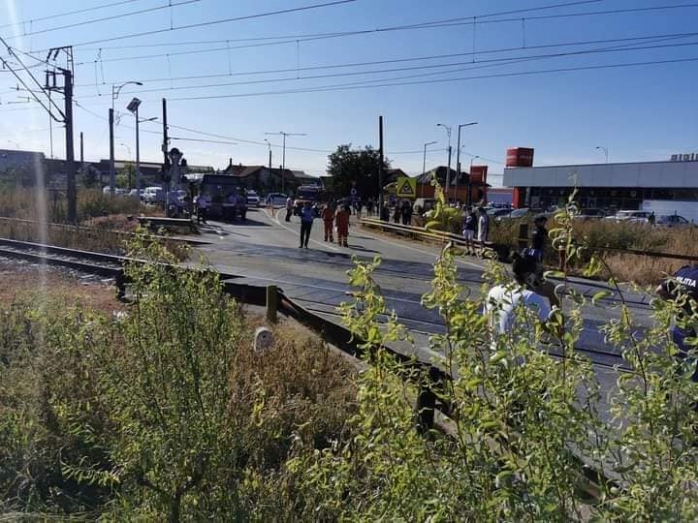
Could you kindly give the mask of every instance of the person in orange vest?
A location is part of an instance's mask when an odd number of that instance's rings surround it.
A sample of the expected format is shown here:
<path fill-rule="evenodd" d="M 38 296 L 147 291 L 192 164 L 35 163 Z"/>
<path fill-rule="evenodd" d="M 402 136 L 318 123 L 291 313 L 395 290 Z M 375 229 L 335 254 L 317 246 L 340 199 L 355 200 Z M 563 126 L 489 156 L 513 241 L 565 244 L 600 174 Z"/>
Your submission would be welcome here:
<path fill-rule="evenodd" d="M 347 242 L 349 226 L 349 222 L 351 211 L 350 207 L 347 205 L 345 205 L 339 209 L 336 214 L 336 221 L 338 236 L 338 244 L 341 246 L 348 247 L 348 242 Z"/>
<path fill-rule="evenodd" d="M 335 213 L 333 208 L 328 202 L 323 208 L 321 215 L 323 221 L 324 227 L 324 238 L 325 242 L 334 242 L 333 235 L 333 225 Z"/>

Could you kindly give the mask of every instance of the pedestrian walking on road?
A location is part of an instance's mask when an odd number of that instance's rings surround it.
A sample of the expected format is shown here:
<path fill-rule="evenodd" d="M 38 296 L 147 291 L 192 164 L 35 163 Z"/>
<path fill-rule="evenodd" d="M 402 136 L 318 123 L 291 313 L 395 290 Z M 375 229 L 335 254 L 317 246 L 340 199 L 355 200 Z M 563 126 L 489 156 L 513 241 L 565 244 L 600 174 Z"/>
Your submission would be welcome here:
<path fill-rule="evenodd" d="M 468 209 L 465 213 L 463 224 L 463 228 L 462 232 L 465 242 L 466 246 L 466 250 L 468 254 L 474 254 L 474 244 L 475 232 L 477 225 L 477 217 L 472 209 Z"/>
<path fill-rule="evenodd" d="M 197 223 L 201 224 L 201 222 L 205 224 L 207 220 L 208 198 L 205 194 L 199 194 L 196 201 L 197 211 Z"/>
<path fill-rule="evenodd" d="M 478 220 L 478 231 L 477 240 L 480 245 L 480 247 L 484 247 L 486 242 L 488 238 L 489 224 L 489 217 L 483 207 L 479 207 L 478 210 L 479 217 Z"/>
<path fill-rule="evenodd" d="M 286 222 L 290 222 L 293 210 L 293 201 L 291 197 L 289 196 L 286 200 L 286 216 L 285 220 Z"/>
<path fill-rule="evenodd" d="M 348 240 L 349 223 L 351 211 L 350 207 L 346 205 L 338 210 L 336 214 L 336 220 L 338 239 L 338 244 L 341 246 L 348 247 Z"/>
<path fill-rule="evenodd" d="M 369 199 L 366 204 L 367 215 L 370 217 L 374 216 L 373 215 L 374 205 L 375 205 L 373 199 Z"/>
<path fill-rule="evenodd" d="M 299 248 L 308 248 L 308 244 L 312 228 L 313 221 L 315 217 L 315 212 L 312 207 L 311 202 L 307 201 L 301 211 L 300 243 Z"/>
<path fill-rule="evenodd" d="M 334 218 L 335 214 L 334 210 L 330 204 L 326 204 L 323 208 L 321 215 L 323 221 L 324 227 L 324 241 L 327 242 L 328 241 L 332 243 L 334 242 L 333 235 Z"/>

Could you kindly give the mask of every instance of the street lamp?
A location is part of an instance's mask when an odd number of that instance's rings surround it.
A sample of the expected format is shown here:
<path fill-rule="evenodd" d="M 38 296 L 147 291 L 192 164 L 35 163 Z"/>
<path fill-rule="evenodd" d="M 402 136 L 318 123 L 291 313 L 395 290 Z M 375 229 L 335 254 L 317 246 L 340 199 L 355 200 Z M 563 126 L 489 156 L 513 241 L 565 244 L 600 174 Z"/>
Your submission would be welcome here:
<path fill-rule="evenodd" d="M 423 163 L 422 176 L 425 174 L 426 170 L 426 158 L 427 148 L 429 145 L 433 145 L 439 143 L 436 141 L 432 141 L 424 144 Z M 421 183 L 421 193 L 420 197 L 423 197 L 423 189 L 424 183 Z"/>
<path fill-rule="evenodd" d="M 478 124 L 478 122 L 468 122 L 470 123 L 462 124 L 458 125 L 457 148 L 457 175 L 455 187 L 455 197 L 458 202 L 458 185 L 461 174 L 460 152 L 461 150 L 461 129 L 464 127 L 473 126 Z M 469 202 L 471 200 L 470 191 L 469 189 L 468 197 Z M 468 188 L 471 189 L 470 183 Z"/>
<path fill-rule="evenodd" d="M 450 182 L 451 158 L 452 154 L 451 139 L 451 127 L 447 125 L 439 123 L 436 127 L 442 127 L 446 130 L 448 137 L 448 161 L 446 177 L 446 185 L 445 189 L 446 201 L 448 205 L 448 198 Z"/>
<path fill-rule="evenodd" d="M 285 193 L 285 160 L 286 138 L 288 136 L 308 136 L 304 133 L 288 133 L 281 131 L 277 132 L 271 133 L 265 133 L 265 135 L 283 135 L 282 158 L 282 171 L 281 175 L 282 185 L 282 193 Z"/>
<path fill-rule="evenodd" d="M 112 83 L 111 98 L 111 107 L 109 110 L 109 132 L 110 160 L 109 164 L 110 184 L 110 191 L 113 196 L 115 190 L 114 141 L 114 107 L 115 101 L 118 97 L 121 90 L 124 86 L 131 84 L 140 86 L 144 85 L 138 81 L 129 81 L 117 86 Z"/>
<path fill-rule="evenodd" d="M 128 105 L 126 109 L 134 115 L 136 122 L 136 188 L 138 197 L 140 198 L 141 181 L 140 164 L 140 153 L 139 130 L 139 124 L 142 122 L 153 121 L 157 119 L 156 117 L 140 120 L 139 115 L 139 107 L 141 104 L 141 100 L 135 97 L 134 97 Z"/>
<path fill-rule="evenodd" d="M 607 147 L 602 146 L 598 146 L 597 145 L 596 150 L 602 150 L 605 154 L 606 159 L 606 163 L 608 163 L 609 159 L 609 151 Z"/>

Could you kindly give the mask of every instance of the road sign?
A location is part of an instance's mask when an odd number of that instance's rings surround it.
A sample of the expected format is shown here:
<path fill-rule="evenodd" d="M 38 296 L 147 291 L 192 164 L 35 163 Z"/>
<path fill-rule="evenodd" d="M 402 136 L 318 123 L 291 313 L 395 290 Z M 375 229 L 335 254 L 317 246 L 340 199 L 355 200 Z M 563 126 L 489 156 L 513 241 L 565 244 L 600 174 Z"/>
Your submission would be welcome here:
<path fill-rule="evenodd" d="M 416 178 L 398 177 L 396 184 L 396 196 L 399 198 L 416 198 Z"/>
<path fill-rule="evenodd" d="M 351 190 L 351 194 L 352 196 L 356 196 L 357 195 L 357 191 L 356 188 L 352 188 Z"/>

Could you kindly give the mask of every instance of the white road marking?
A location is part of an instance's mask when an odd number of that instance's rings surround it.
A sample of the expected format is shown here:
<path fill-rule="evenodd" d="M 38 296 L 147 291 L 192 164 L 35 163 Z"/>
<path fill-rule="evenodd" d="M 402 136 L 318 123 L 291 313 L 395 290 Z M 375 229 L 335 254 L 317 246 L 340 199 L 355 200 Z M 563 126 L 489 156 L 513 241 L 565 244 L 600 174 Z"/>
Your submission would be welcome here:
<path fill-rule="evenodd" d="M 285 211 L 287 209 L 281 208 L 276 214 L 273 220 L 276 224 L 294 234 L 298 234 L 299 233 L 281 223 L 279 219 L 279 215 L 281 211 Z M 309 241 L 337 252 L 340 252 L 340 249 L 329 244 L 318 241 L 311 238 Z"/>

